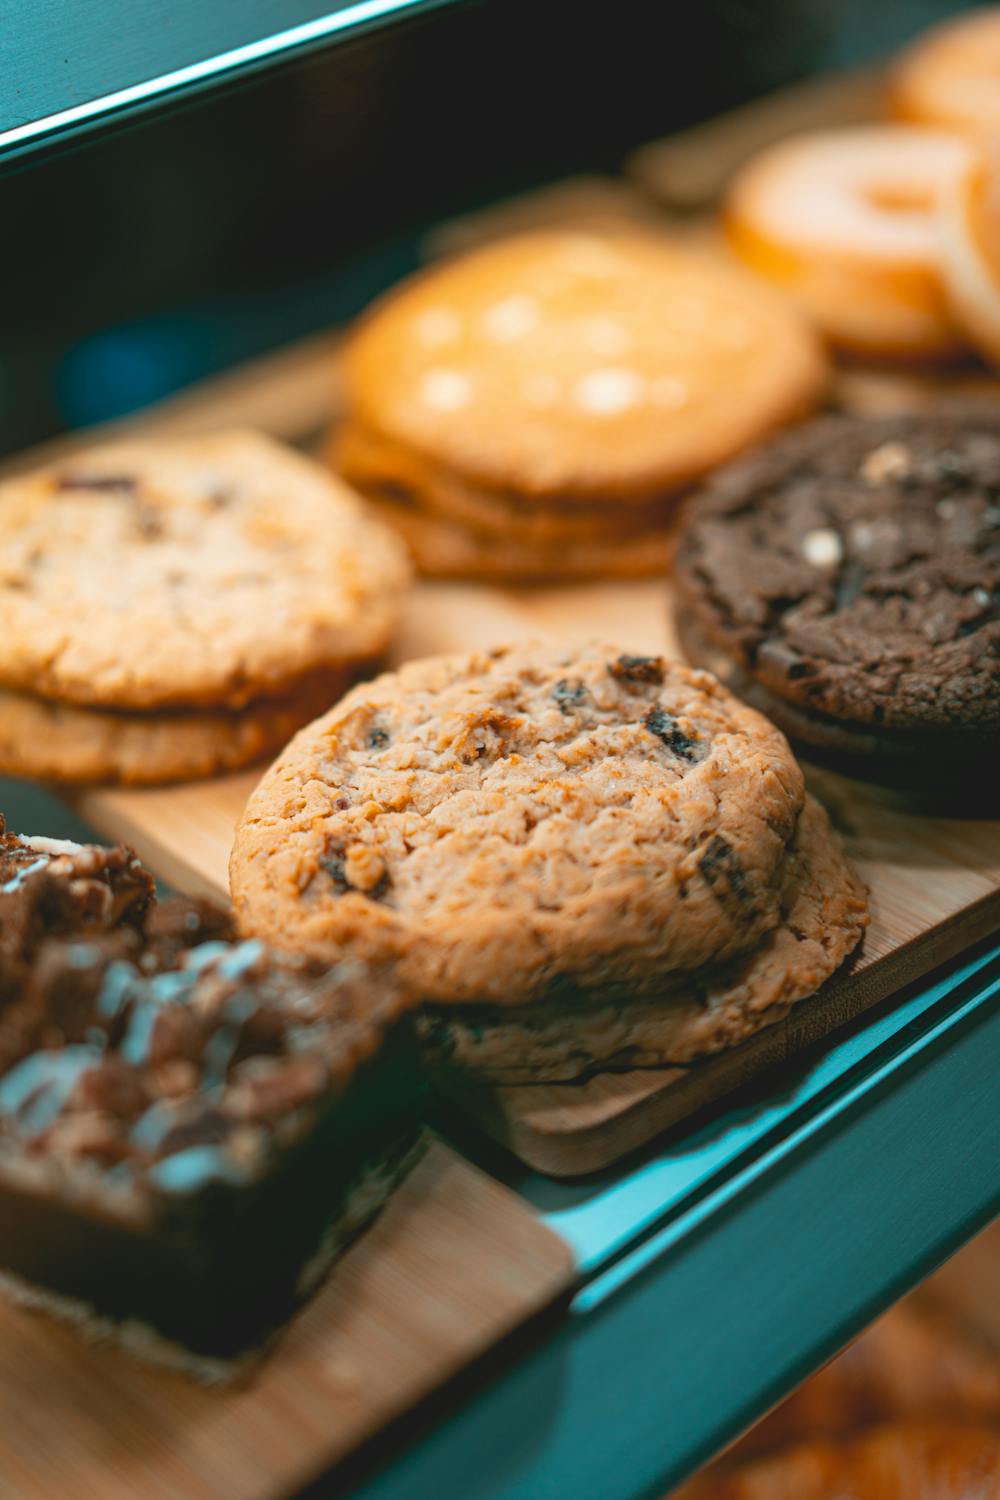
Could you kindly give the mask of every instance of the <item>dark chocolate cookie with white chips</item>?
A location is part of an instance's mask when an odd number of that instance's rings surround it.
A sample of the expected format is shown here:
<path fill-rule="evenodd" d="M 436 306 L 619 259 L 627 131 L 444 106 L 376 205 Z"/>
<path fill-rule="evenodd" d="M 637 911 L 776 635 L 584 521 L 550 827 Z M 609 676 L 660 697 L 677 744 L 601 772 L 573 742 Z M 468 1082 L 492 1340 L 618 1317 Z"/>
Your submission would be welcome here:
<path fill-rule="evenodd" d="M 773 718 L 809 754 L 877 779 L 928 785 L 993 766 L 1000 744 L 1000 408 L 971 402 L 889 417 L 833 417 L 802 426 L 720 471 L 688 504 L 675 562 L 675 608 L 678 631 L 689 659 L 716 672 L 738 693 Z"/>

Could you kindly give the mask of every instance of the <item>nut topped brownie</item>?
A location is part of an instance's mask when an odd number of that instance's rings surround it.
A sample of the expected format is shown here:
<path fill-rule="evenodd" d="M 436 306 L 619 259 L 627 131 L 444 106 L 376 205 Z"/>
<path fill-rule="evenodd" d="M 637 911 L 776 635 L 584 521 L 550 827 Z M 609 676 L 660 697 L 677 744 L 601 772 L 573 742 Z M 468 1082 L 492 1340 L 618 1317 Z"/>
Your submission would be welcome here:
<path fill-rule="evenodd" d="M 331 1261 L 377 1212 L 415 1154 L 419 1130 L 417 1068 L 400 991 L 386 969 L 354 962 L 326 969 L 268 951 L 259 941 L 231 942 L 228 914 L 175 897 L 128 925 L 82 928 L 37 940 L 0 1009 L 0 1280 L 9 1296 L 72 1316 L 86 1331 L 117 1336 L 151 1357 L 182 1365 L 205 1378 L 225 1378 L 259 1348 L 316 1286 Z M 0 934 L 19 891 L 0 891 Z"/>
<path fill-rule="evenodd" d="M 120 846 L 109 848 L 41 837 L 21 836 L 7 832 L 4 817 L 0 813 L 0 1007 L 17 992 L 30 967 L 39 944 L 47 936 L 97 933 L 101 931 L 139 929 L 149 914 L 154 898 L 154 880 L 130 849 Z M 0 1008 L 0 1029 L 3 1025 L 3 1012 Z"/>

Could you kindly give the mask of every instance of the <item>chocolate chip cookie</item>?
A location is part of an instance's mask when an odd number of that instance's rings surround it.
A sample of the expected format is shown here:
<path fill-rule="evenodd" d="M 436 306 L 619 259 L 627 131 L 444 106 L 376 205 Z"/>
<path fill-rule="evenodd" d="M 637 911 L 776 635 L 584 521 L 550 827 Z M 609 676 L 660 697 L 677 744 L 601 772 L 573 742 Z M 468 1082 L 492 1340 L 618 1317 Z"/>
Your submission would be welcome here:
<path fill-rule="evenodd" d="M 304 676 L 370 659 L 387 645 L 409 574 L 403 547 L 393 535 L 365 513 L 359 501 L 320 468 L 269 439 L 248 432 L 171 441 L 134 441 L 91 450 L 0 485 L 0 684 L 62 702 L 127 710 L 201 706 L 237 708 L 262 696 L 287 696 Z"/>
<path fill-rule="evenodd" d="M 809 752 L 876 779 L 935 783 L 963 767 L 972 772 L 995 764 L 1000 741 L 1000 419 L 994 406 L 969 404 L 883 418 L 835 417 L 806 425 L 720 471 L 689 504 L 676 559 L 675 590 L 677 627 L 689 658 L 719 674 L 734 690 L 767 713 Z"/>
<path fill-rule="evenodd" d="M 805 814 L 802 851 L 795 842 L 805 806 L 802 777 L 783 736 L 706 674 L 611 647 L 566 648 L 537 646 L 415 662 L 351 691 L 334 710 L 298 735 L 253 793 L 238 829 L 230 871 L 240 928 L 326 959 L 345 953 L 395 957 L 407 987 L 426 1004 L 425 1036 L 433 1053 L 440 1053 L 441 1011 L 456 1025 L 482 1026 L 484 1008 L 496 1019 L 497 1048 L 458 1060 L 493 1076 L 565 1077 L 612 1066 L 667 1060 L 731 1044 L 825 979 L 860 937 L 865 902 L 824 824 Z M 827 935 L 798 971 L 782 950 L 782 928 L 806 866 L 817 872 L 826 858 Z M 773 953 L 775 980 L 741 979 L 724 965 L 754 950 Z M 692 1003 L 691 978 L 713 995 Z M 536 1048 L 539 1031 L 554 1026 L 556 1039 Z"/>

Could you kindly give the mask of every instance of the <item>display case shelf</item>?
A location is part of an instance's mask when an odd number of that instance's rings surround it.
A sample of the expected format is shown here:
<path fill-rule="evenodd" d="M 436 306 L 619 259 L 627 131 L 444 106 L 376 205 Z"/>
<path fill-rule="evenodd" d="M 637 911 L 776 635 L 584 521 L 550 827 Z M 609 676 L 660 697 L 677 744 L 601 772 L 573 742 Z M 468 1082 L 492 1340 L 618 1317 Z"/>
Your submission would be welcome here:
<path fill-rule="evenodd" d="M 631 145 L 813 69 L 881 50 L 950 7 L 926 3 L 889 7 L 881 17 L 858 0 L 839 9 L 837 37 L 827 7 L 776 0 L 749 6 L 651 7 L 631 1 L 570 34 L 560 8 L 453 0 L 180 6 L 173 34 L 135 32 L 112 68 L 99 43 L 134 7 L 47 3 L 21 9 L 0 46 L 17 48 L 17 83 L 0 124 L 0 193 L 19 234 L 8 276 L 21 288 L 0 360 L 7 401 L 0 417 L 0 450 L 14 451 L 80 421 L 70 389 L 74 358 L 136 346 L 118 335 L 157 324 L 159 394 L 341 317 L 413 262 L 426 223 L 566 169 L 618 165 Z M 556 1183 L 529 1172 L 442 1099 L 434 1122 L 452 1147 L 516 1191 L 569 1246 L 577 1266 L 572 1298 L 514 1334 L 304 1492 L 318 1499 L 349 1492 L 366 1500 L 564 1500 L 638 1500 L 661 1495 L 728 1442 L 1000 1211 L 1000 947 L 993 938 L 598 1177 Z M 0 781 L 0 806 L 13 828 L 69 837 L 85 831 L 79 817 L 35 787 Z M 60 231 L 83 213 L 88 226 L 71 279 L 66 277 Z M 657 51 L 644 28 L 652 9 L 678 45 Z M 67 72 L 53 70 L 54 37 L 66 39 Z M 593 109 L 593 81 L 605 67 L 601 111 Z"/>

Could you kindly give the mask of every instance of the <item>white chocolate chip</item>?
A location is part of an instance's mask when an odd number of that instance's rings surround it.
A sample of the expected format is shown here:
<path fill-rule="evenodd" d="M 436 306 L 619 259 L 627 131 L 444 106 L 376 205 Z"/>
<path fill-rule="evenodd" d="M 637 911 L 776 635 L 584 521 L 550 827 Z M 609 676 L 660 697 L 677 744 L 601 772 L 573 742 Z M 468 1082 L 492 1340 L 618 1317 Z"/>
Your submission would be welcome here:
<path fill-rule="evenodd" d="M 441 347 L 457 341 L 461 333 L 461 321 L 457 314 L 446 307 L 426 309 L 417 319 L 415 326 L 417 336 L 420 342 L 428 347 Z"/>
<path fill-rule="evenodd" d="M 801 550 L 807 561 L 815 567 L 826 568 L 834 566 L 843 559 L 843 546 L 839 533 L 829 528 L 817 528 L 807 532 L 802 539 Z"/>
<path fill-rule="evenodd" d="M 35 852 L 56 855 L 78 853 L 82 851 L 83 845 L 73 841 L 36 835 L 31 836 L 19 835 L 19 843 Z"/>
<path fill-rule="evenodd" d="M 574 388 L 574 398 L 579 406 L 594 415 L 607 416 L 616 415 L 636 405 L 644 394 L 645 382 L 637 372 L 625 367 L 607 367 L 592 371 L 578 380 Z"/>
<path fill-rule="evenodd" d="M 538 305 L 534 298 L 521 294 L 515 294 L 487 308 L 482 314 L 481 323 L 485 336 L 495 342 L 509 342 L 525 336 L 536 328 L 540 320 Z"/>
<path fill-rule="evenodd" d="M 423 377 L 420 388 L 421 398 L 426 405 L 441 411 L 452 412 L 467 406 L 471 398 L 471 387 L 468 378 L 457 371 L 440 368 L 428 370 Z"/>
<path fill-rule="evenodd" d="M 957 505 L 955 501 L 951 499 L 944 498 L 936 502 L 935 508 L 938 515 L 943 519 L 947 520 L 953 518 L 957 511 Z"/>
<path fill-rule="evenodd" d="M 972 592 L 972 596 L 975 603 L 984 608 L 990 604 L 990 595 L 987 590 L 981 587 L 977 587 Z"/>
<path fill-rule="evenodd" d="M 910 467 L 910 453 L 901 442 L 887 442 L 868 454 L 861 465 L 861 474 L 867 482 L 877 485 L 906 474 Z"/>

